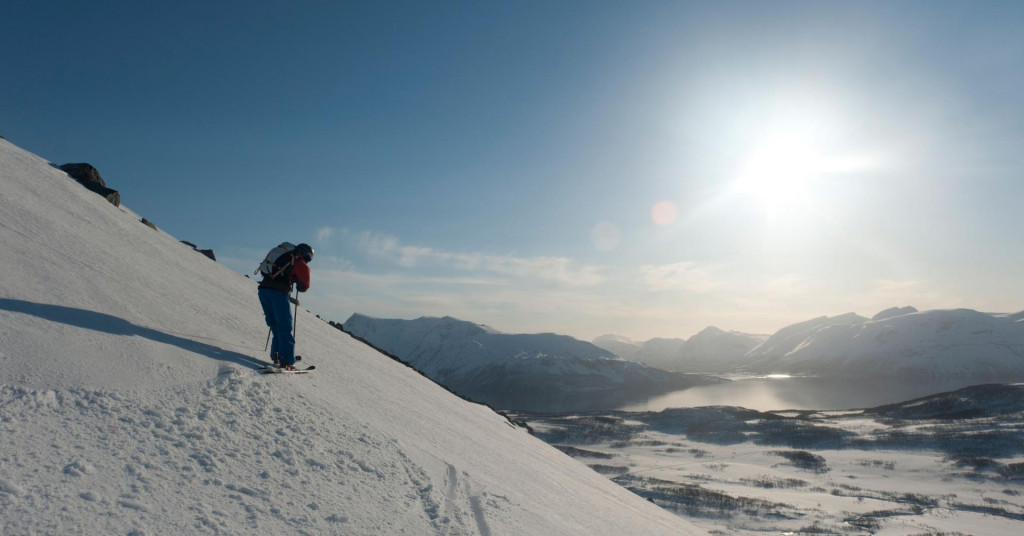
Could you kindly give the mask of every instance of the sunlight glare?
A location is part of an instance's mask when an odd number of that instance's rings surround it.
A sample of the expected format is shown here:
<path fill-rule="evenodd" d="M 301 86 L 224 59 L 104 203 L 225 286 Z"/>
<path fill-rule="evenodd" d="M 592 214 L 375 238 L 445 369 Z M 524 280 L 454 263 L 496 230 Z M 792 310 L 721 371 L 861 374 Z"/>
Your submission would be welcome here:
<path fill-rule="evenodd" d="M 793 136 L 779 136 L 766 142 L 755 151 L 747 162 L 736 185 L 737 193 L 750 196 L 759 202 L 767 213 L 773 215 L 782 213 L 792 209 L 804 208 L 813 201 L 811 193 L 825 167 L 824 160 L 812 142 Z"/>

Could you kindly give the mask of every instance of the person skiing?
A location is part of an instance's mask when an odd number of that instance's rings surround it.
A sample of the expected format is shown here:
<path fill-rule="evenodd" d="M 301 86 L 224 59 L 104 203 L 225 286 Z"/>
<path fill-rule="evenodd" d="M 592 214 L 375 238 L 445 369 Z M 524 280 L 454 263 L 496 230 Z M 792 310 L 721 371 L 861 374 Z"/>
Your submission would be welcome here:
<path fill-rule="evenodd" d="M 272 332 L 273 338 L 270 348 L 270 356 L 276 365 L 290 371 L 296 370 L 295 341 L 292 331 L 292 317 L 289 298 L 293 283 L 299 292 L 306 292 L 310 285 L 310 271 L 308 264 L 312 260 L 314 253 L 313 248 L 304 243 L 288 248 L 291 244 L 285 243 L 269 253 L 259 271 L 264 275 L 258 287 L 258 295 L 265 317 L 266 323 Z M 271 255 L 277 253 L 280 247 L 284 251 L 272 260 Z"/>

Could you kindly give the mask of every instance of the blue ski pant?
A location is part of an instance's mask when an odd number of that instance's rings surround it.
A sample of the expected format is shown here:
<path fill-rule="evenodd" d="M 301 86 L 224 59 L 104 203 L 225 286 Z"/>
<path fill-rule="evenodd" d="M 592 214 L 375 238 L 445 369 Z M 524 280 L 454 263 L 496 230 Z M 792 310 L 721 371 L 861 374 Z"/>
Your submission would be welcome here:
<path fill-rule="evenodd" d="M 295 361 L 295 341 L 292 331 L 292 316 L 288 294 L 272 289 L 259 289 L 258 295 L 265 317 L 266 323 L 271 330 L 273 336 L 270 348 L 270 356 L 273 361 L 275 354 L 282 365 L 293 365 Z"/>

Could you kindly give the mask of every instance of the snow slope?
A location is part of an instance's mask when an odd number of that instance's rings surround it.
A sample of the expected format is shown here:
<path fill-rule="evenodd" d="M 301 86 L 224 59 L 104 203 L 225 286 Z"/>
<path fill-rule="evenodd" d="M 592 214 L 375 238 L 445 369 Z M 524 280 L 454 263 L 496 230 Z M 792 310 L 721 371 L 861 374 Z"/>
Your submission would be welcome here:
<path fill-rule="evenodd" d="M 967 309 L 919 311 L 910 307 L 883 311 L 870 320 L 852 313 L 836 317 L 821 317 L 783 328 L 745 357 L 744 369 L 757 372 L 849 376 L 973 377 L 996 380 L 1024 377 L 1024 315 L 990 314 Z"/>
<path fill-rule="evenodd" d="M 37 157 L 0 138 L 0 248 L 0 506 L 0 534 L 525 534 L 698 534 L 693 525 L 650 504 L 534 438 L 485 407 L 465 401 L 301 310 L 298 321 L 299 352 L 319 368 L 313 375 L 264 377 L 255 372 L 266 337 L 253 282 L 203 257 L 171 236 L 141 224 L 137 215 L 107 203 Z M 267 237 L 270 245 L 295 237 Z"/>
<path fill-rule="evenodd" d="M 487 327 L 453 318 L 381 319 L 355 314 L 344 323 L 345 330 L 406 361 L 429 377 L 462 395 L 498 408 L 540 411 L 558 411 L 614 408 L 629 400 L 695 385 L 704 379 L 670 374 L 640 364 L 619 359 L 606 350 L 568 336 L 552 334 L 504 334 Z"/>

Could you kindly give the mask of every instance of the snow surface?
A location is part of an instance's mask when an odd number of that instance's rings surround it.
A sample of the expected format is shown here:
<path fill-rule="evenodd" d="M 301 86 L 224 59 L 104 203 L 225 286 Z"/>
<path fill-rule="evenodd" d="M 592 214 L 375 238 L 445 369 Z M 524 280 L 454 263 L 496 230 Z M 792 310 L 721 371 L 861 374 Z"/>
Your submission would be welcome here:
<path fill-rule="evenodd" d="M 301 310 L 298 319 L 298 350 L 318 371 L 307 375 L 262 376 L 255 369 L 263 358 L 266 332 L 256 297 L 255 283 L 215 263 L 165 233 L 140 224 L 139 216 L 86 190 L 41 159 L 0 139 L 0 248 L 0 442 L 0 534 L 420 534 L 541 535 L 702 534 L 694 525 L 649 503 L 533 437 L 484 406 L 469 403 Z M 270 245 L 290 237 L 267 237 Z"/>

